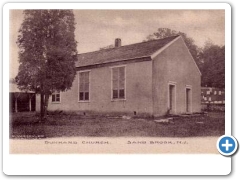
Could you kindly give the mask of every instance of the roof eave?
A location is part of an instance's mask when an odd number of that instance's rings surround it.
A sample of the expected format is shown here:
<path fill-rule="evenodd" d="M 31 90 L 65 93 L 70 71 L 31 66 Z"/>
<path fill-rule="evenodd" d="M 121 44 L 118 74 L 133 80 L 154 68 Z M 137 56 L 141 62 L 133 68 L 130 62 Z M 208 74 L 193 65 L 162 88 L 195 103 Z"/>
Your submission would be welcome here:
<path fill-rule="evenodd" d="M 183 43 L 187 49 L 188 52 L 191 57 L 191 58 L 195 65 L 201 77 L 202 75 L 202 74 L 198 66 L 191 53 L 184 40 L 181 36 L 180 36 L 183 42 Z"/>
<path fill-rule="evenodd" d="M 152 60 L 153 59 L 161 53 L 170 46 L 176 41 L 182 37 L 180 36 L 177 37 L 168 43 L 164 46 L 162 47 L 151 55 Z"/>
<path fill-rule="evenodd" d="M 146 56 L 138 57 L 127 59 L 123 59 L 111 62 L 99 63 L 89 65 L 83 66 L 78 66 L 75 68 L 79 69 L 83 69 L 92 68 L 101 67 L 117 64 L 124 64 L 136 62 L 151 61 L 152 59 L 150 55 Z"/>

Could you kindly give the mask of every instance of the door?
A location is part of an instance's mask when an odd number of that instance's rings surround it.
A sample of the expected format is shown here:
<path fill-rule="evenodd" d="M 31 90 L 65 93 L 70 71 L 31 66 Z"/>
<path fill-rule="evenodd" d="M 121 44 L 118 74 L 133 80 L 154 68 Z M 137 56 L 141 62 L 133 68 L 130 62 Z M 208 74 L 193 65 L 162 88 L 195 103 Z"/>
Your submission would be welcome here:
<path fill-rule="evenodd" d="M 175 96 L 175 88 L 176 88 L 174 84 L 169 84 L 169 101 L 168 99 L 169 103 L 169 112 L 170 114 L 174 114 L 175 112 L 175 106 L 176 108 L 175 101 L 176 103 L 175 99 L 176 101 Z"/>
<path fill-rule="evenodd" d="M 187 113 L 191 113 L 191 89 L 190 88 L 186 88 L 186 111 Z"/>

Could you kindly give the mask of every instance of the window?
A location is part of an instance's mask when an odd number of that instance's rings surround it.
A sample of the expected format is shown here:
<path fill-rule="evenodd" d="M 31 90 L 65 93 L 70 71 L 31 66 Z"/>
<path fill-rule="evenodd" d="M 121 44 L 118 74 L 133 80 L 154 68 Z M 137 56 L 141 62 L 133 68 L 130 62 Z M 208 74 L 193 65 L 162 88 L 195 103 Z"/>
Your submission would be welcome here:
<path fill-rule="evenodd" d="M 89 101 L 89 74 L 90 72 L 88 71 L 86 72 L 80 72 L 79 75 L 79 101 Z"/>
<path fill-rule="evenodd" d="M 112 69 L 112 99 L 125 99 L 125 67 L 115 67 L 113 68 Z"/>
<path fill-rule="evenodd" d="M 53 93 L 52 94 L 52 102 L 60 102 L 60 92 L 55 92 Z"/>

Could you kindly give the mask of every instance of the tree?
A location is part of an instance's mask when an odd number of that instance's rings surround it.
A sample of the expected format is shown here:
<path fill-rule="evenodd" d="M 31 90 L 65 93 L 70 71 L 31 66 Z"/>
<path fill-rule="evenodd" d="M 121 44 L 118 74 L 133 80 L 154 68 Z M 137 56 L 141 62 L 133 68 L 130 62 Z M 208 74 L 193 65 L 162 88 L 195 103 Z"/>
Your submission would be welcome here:
<path fill-rule="evenodd" d="M 111 49 L 115 47 L 115 46 L 111 44 L 112 45 L 104 46 L 106 47 L 101 47 L 99 50 Z"/>
<path fill-rule="evenodd" d="M 41 95 L 41 120 L 44 119 L 47 108 L 49 97 L 53 92 L 60 91 L 65 91 L 71 88 L 74 79 L 76 74 L 75 66 L 75 62 L 77 59 L 77 44 L 74 33 L 75 29 L 74 15 L 72 10 L 26 10 L 22 13 L 24 14 L 24 19 L 21 25 L 17 42 L 19 49 L 19 61 L 20 65 L 17 75 L 15 79 L 20 90 L 34 91 Z"/>
<path fill-rule="evenodd" d="M 199 65 L 198 55 L 199 51 L 199 48 L 195 44 L 193 39 L 189 37 L 184 33 L 179 31 L 172 30 L 168 28 L 159 28 L 157 31 L 150 35 L 146 37 L 147 41 L 148 41 L 156 39 L 160 39 L 165 38 L 171 36 L 177 35 L 181 35 L 187 46 L 196 63 Z"/>
<path fill-rule="evenodd" d="M 202 74 L 202 83 L 201 81 L 202 86 L 213 87 L 225 88 L 225 46 L 221 46 L 223 47 L 214 44 L 210 41 L 207 41 L 205 44 L 204 48 L 202 50 L 199 54 L 199 58 L 200 62 L 201 62 L 200 67 Z"/>

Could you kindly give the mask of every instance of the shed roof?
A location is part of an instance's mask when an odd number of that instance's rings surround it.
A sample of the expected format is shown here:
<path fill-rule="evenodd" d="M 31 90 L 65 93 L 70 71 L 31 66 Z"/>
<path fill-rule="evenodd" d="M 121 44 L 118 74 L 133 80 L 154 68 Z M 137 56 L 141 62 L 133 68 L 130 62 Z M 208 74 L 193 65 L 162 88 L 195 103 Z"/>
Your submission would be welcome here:
<path fill-rule="evenodd" d="M 172 41 L 180 35 L 176 35 L 178 36 L 173 36 L 161 39 L 160 39 L 144 42 L 134 44 L 107 49 L 92 52 L 80 54 L 78 54 L 78 60 L 76 63 L 76 67 L 81 67 L 95 65 L 109 63 L 123 61 L 145 57 L 149 57 L 154 53 Z"/>

